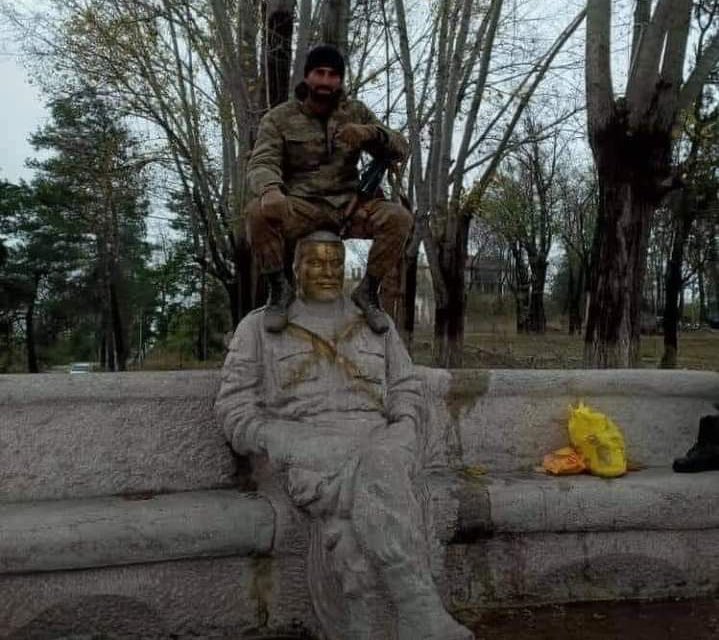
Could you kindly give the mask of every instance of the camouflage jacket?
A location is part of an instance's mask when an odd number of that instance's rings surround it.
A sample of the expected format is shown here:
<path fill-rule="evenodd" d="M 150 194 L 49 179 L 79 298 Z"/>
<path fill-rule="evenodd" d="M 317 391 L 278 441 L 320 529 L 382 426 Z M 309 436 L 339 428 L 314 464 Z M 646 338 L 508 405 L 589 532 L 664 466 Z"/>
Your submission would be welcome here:
<path fill-rule="evenodd" d="M 383 156 L 395 160 L 403 160 L 408 155 L 408 145 L 400 134 L 384 126 L 374 114 L 360 101 L 343 97 L 328 118 L 322 118 L 311 113 L 299 98 L 295 97 L 269 111 L 261 121 L 257 139 L 249 162 L 248 173 L 249 186 L 254 195 L 261 196 L 269 186 L 278 185 L 289 195 L 306 198 L 321 198 L 338 208 L 345 206 L 351 199 L 357 189 L 359 178 L 357 166 L 361 151 L 350 148 L 335 138 L 336 133 L 343 124 L 373 124 L 382 131 L 377 141 L 363 149 L 374 156 Z"/>

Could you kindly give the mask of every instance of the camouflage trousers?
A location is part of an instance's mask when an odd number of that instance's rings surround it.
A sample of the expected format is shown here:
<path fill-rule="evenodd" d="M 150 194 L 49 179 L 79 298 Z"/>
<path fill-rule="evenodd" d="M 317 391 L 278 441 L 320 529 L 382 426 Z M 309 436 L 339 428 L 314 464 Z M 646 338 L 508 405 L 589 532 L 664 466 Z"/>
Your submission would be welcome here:
<path fill-rule="evenodd" d="M 263 210 L 258 199 L 251 200 L 246 210 L 247 232 L 261 272 L 266 273 L 282 269 L 284 262 L 285 242 L 293 242 L 306 235 L 318 230 L 340 231 L 344 210 L 336 208 L 321 200 L 314 201 L 287 195 L 288 209 L 282 213 Z M 381 279 L 400 259 L 402 249 L 413 225 L 413 216 L 400 204 L 376 198 L 360 204 L 347 228 L 346 237 L 356 239 L 374 239 L 368 258 L 367 274 Z"/>

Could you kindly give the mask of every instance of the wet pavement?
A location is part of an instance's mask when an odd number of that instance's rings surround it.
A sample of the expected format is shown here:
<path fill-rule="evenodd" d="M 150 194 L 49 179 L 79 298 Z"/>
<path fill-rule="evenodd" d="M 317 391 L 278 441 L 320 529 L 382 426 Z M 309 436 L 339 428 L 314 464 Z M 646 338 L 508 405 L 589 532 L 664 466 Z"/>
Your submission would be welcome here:
<path fill-rule="evenodd" d="M 478 615 L 469 625 L 481 640 L 677 640 L 719 640 L 719 599 L 679 600 L 648 602 L 618 602 L 580 603 L 529 608 L 516 608 L 486 612 Z"/>

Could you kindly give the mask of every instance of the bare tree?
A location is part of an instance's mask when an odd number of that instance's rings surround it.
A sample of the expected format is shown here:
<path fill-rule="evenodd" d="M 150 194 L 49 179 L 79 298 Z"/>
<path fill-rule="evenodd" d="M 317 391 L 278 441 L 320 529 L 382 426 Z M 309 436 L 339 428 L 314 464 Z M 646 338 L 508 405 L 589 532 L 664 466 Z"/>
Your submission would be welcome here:
<path fill-rule="evenodd" d="M 432 5 L 432 26 L 425 59 L 416 60 L 407 23 L 404 0 L 395 0 L 394 6 L 407 116 L 407 127 L 411 150 L 410 189 L 416 214 L 415 232 L 407 251 L 409 264 L 416 264 L 416 256 L 420 243 L 424 243 L 435 289 L 435 362 L 443 366 L 461 365 L 466 302 L 464 280 L 470 218 L 460 207 L 466 175 L 481 171 L 477 184 L 478 193 L 485 192 L 510 144 L 516 126 L 535 92 L 561 49 L 583 20 L 584 12 L 575 17 L 547 50 L 528 64 L 528 71 L 519 73 L 520 80 L 508 89 L 505 82 L 502 101 L 497 104 L 488 97 L 493 88 L 490 78 L 491 66 L 497 64 L 495 43 L 499 34 L 504 5 L 503 0 L 481 3 L 470 0 L 450 0 Z M 479 117 L 483 107 L 490 112 L 481 126 Z"/>
<path fill-rule="evenodd" d="M 634 27 L 627 85 L 624 96 L 615 95 L 612 83 L 610 45 L 611 0 L 587 0 L 586 79 L 589 138 L 599 177 L 600 205 L 593 254 L 588 316 L 585 338 L 585 363 L 594 367 L 635 366 L 639 357 L 641 296 L 644 277 L 650 224 L 654 211 L 668 192 L 680 183 L 672 170 L 672 132 L 681 120 L 683 111 L 692 105 L 707 77 L 719 60 L 719 37 L 713 36 L 699 53 L 691 73 L 684 79 L 684 71 L 693 0 L 657 0 L 652 13 L 652 0 L 637 0 L 633 21 Z"/>

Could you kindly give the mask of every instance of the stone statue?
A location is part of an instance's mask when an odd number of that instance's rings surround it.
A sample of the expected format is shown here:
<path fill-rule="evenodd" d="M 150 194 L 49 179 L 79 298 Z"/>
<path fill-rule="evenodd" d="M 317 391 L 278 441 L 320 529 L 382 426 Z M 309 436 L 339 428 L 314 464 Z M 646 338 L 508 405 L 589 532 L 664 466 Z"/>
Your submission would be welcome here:
<path fill-rule="evenodd" d="M 424 412 L 420 380 L 394 326 L 381 335 L 370 330 L 360 310 L 343 294 L 344 246 L 337 235 L 320 230 L 298 241 L 293 266 L 297 284 L 297 297 L 290 307 L 287 329 L 279 334 L 264 331 L 262 309 L 250 314 L 237 326 L 223 370 L 215 411 L 235 451 L 253 456 L 257 464 L 268 465 L 274 477 L 281 478 L 282 490 L 311 523 L 307 577 L 312 604 L 327 639 L 469 640 L 475 636 L 446 613 L 430 572 L 428 545 L 422 525 L 422 513 L 412 487 L 419 459 L 417 428 Z"/>

